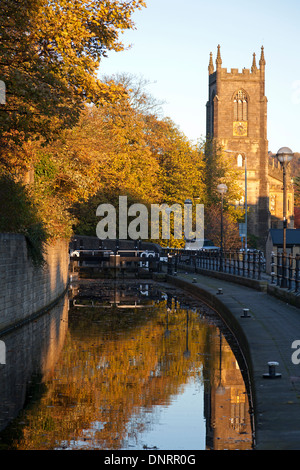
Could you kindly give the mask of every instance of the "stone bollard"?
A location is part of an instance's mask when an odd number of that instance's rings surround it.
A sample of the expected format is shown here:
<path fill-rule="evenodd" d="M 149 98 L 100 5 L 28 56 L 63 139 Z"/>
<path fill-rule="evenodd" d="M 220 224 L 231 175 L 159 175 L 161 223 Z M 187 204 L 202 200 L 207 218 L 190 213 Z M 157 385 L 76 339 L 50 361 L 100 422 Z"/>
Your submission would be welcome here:
<path fill-rule="evenodd" d="M 249 310 L 248 308 L 244 308 L 243 311 L 243 315 L 241 315 L 241 318 L 251 318 L 251 316 L 249 314 Z"/>
<path fill-rule="evenodd" d="M 269 379 L 280 378 L 281 376 L 281 374 L 280 373 L 276 373 L 276 366 L 280 365 L 279 364 L 278 362 L 271 361 L 273 362 L 268 362 L 269 370 L 269 372 L 264 374 L 263 375 L 264 378 L 271 378 Z"/>

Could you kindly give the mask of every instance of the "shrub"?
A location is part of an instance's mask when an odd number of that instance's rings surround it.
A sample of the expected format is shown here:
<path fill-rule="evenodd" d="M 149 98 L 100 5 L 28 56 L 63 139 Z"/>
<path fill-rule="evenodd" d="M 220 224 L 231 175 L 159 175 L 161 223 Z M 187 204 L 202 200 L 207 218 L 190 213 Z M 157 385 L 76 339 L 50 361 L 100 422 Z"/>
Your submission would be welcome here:
<path fill-rule="evenodd" d="M 2 174 L 0 177 L 0 198 L 1 202 L 0 209 L 0 232 L 11 233 L 19 233 L 24 235 L 26 239 L 29 254 L 35 266 L 41 266 L 45 263 L 44 254 L 48 238 L 48 234 L 44 224 L 40 219 L 38 209 L 32 201 L 25 186 L 20 182 L 16 182 L 9 174 Z"/>

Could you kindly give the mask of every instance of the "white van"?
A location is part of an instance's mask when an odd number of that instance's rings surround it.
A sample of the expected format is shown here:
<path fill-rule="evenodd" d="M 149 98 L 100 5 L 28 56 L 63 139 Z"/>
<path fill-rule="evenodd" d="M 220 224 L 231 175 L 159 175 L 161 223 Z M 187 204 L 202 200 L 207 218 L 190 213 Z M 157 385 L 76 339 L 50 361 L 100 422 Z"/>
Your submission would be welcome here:
<path fill-rule="evenodd" d="M 203 251 L 212 250 L 220 250 L 220 248 L 215 246 L 211 240 L 207 239 L 195 239 L 197 238 L 190 240 L 186 240 L 185 246 L 185 250 L 205 250 Z"/>

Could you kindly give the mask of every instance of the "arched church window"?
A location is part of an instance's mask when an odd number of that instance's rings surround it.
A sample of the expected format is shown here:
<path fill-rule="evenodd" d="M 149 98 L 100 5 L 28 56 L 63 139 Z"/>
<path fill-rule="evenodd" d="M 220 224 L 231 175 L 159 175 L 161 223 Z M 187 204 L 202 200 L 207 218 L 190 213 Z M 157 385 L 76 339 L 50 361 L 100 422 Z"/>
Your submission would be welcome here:
<path fill-rule="evenodd" d="M 270 209 L 271 213 L 275 214 L 276 210 L 276 195 L 271 195 L 270 198 Z"/>
<path fill-rule="evenodd" d="M 241 154 L 239 154 L 237 158 L 237 166 L 239 167 L 243 167 L 243 158 Z"/>
<path fill-rule="evenodd" d="M 241 90 L 240 90 L 235 94 L 234 99 L 234 121 L 247 121 L 248 119 L 248 99 L 246 94 Z"/>
<path fill-rule="evenodd" d="M 234 108 L 233 131 L 233 135 L 237 137 L 246 137 L 248 134 L 248 99 L 247 94 L 242 90 L 240 90 L 235 93 L 233 100 Z"/>

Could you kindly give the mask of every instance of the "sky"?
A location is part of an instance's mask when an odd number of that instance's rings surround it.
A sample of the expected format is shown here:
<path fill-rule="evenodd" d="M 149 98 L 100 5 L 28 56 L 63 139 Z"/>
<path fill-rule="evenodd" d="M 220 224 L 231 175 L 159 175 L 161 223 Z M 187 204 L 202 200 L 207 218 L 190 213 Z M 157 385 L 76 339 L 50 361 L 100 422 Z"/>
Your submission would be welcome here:
<path fill-rule="evenodd" d="M 236 68 L 251 68 L 253 53 L 256 53 L 258 66 L 262 46 L 264 46 L 266 65 L 266 94 L 268 101 L 268 132 L 269 150 L 276 153 L 279 148 L 286 146 L 296 152 L 300 152 L 300 56 L 299 52 L 300 40 L 300 0 L 253 0 L 245 2 L 234 0 L 215 0 L 211 2 L 200 0 L 146 0 L 147 7 L 133 14 L 136 29 L 124 33 L 121 37 L 124 44 L 132 47 L 122 52 L 111 52 L 100 63 L 99 77 L 121 73 L 142 77 L 149 82 L 147 89 L 152 96 L 160 101 L 164 101 L 163 115 L 171 118 L 188 138 L 195 141 L 204 137 L 206 129 L 206 104 L 208 97 L 208 71 L 209 55 L 212 51 L 215 64 L 218 43 L 221 47 L 222 67 L 227 69 Z"/>

